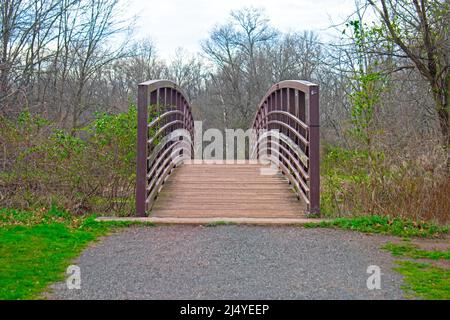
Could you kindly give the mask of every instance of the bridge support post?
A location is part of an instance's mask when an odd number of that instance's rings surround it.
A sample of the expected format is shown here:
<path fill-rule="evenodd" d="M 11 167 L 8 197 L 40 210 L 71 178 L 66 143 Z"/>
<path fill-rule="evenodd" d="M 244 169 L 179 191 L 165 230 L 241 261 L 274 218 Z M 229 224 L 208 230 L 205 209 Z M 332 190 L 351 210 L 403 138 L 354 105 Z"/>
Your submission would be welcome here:
<path fill-rule="evenodd" d="M 136 216 L 146 216 L 147 212 L 147 205 L 146 201 L 147 195 L 147 164 L 148 132 L 148 106 L 149 98 L 148 85 L 138 85 L 138 95 L 137 110 L 138 114 L 137 134 L 137 153 L 136 186 Z"/>
<path fill-rule="evenodd" d="M 320 148 L 319 121 L 319 86 L 315 85 L 309 87 L 309 101 L 308 112 L 309 140 L 309 177 L 310 199 L 309 214 L 320 214 L 320 160 L 319 156 Z"/>

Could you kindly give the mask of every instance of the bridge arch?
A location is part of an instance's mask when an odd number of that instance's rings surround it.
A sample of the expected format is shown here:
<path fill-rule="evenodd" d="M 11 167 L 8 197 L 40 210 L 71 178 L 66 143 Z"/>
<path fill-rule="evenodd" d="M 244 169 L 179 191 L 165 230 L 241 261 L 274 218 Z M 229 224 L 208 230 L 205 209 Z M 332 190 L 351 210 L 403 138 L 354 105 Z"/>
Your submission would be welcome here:
<path fill-rule="evenodd" d="M 298 198 L 306 202 L 307 213 L 318 214 L 320 210 L 319 144 L 319 86 L 306 81 L 288 80 L 273 85 L 267 92 L 258 106 L 252 125 L 254 136 L 250 150 L 251 157 L 260 159 L 262 152 L 266 152 L 267 159 L 276 164 L 292 186 Z M 194 124 L 191 108 L 185 94 L 174 82 L 167 80 L 151 80 L 138 85 L 138 127 L 136 197 L 136 212 L 138 216 L 146 216 L 163 184 L 175 167 L 188 157 L 193 160 Z M 180 129 L 187 131 L 187 138 L 169 139 L 165 137 Z M 158 113 L 156 117 L 149 123 L 149 107 Z"/>
<path fill-rule="evenodd" d="M 311 82 L 298 80 L 286 80 L 273 85 L 267 92 L 259 104 L 252 126 L 255 131 L 256 138 L 251 149 L 254 157 L 259 158 L 262 151 L 269 155 L 268 159 L 276 162 L 282 172 L 293 186 L 297 196 L 306 202 L 308 212 L 314 214 L 320 213 L 320 189 L 319 154 L 319 86 Z M 273 131 L 277 130 L 277 140 L 273 139 Z"/>
<path fill-rule="evenodd" d="M 183 91 L 173 82 L 169 80 L 149 80 L 138 85 L 138 102 L 137 155 L 136 188 L 136 212 L 138 216 L 145 216 L 167 177 L 171 172 L 184 158 L 185 153 L 193 157 L 194 122 L 191 107 Z M 188 139 L 181 137 L 175 140 L 168 138 L 170 134 L 181 129 L 188 132 Z M 158 115 L 149 124 L 149 108 Z"/>

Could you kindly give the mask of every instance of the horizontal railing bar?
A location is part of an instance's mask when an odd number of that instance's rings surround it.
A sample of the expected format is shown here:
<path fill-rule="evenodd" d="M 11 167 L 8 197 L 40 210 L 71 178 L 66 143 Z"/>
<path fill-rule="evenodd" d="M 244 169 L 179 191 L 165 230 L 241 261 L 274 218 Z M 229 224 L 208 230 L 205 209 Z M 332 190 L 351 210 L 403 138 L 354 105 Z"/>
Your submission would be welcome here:
<path fill-rule="evenodd" d="M 292 150 L 293 153 L 299 157 L 301 162 L 307 167 L 308 167 L 308 159 L 301 149 L 296 145 L 286 136 L 280 134 L 280 140 L 288 145 L 289 149 Z M 263 141 L 266 141 L 269 136 L 269 135 L 263 135 L 258 141 L 258 145 L 261 145 L 260 146 L 267 143 Z M 270 140 L 271 142 L 275 142 L 276 144 L 276 140 Z M 300 170 L 304 170 L 302 166 L 300 166 Z M 286 149 L 285 147 L 278 143 L 280 146 Z M 273 137 L 273 135 L 270 135 L 270 137 Z"/>
<path fill-rule="evenodd" d="M 294 115 L 286 111 L 280 110 L 271 110 L 273 111 L 269 111 L 263 118 L 266 118 L 273 114 L 281 114 L 287 116 L 293 120 L 302 127 L 302 128 L 306 130 L 309 128 L 307 124 Z"/>
<path fill-rule="evenodd" d="M 303 180 L 301 176 L 299 176 L 298 171 L 291 165 L 291 161 L 288 159 L 276 149 L 272 148 L 267 148 L 274 152 L 276 152 L 287 164 L 288 162 L 289 169 L 295 174 L 297 179 L 302 186 L 306 191 L 310 191 L 308 187 Z"/>
<path fill-rule="evenodd" d="M 151 128 L 161 120 L 168 116 L 169 115 L 175 114 L 179 114 L 184 116 L 184 113 L 179 110 L 170 110 L 160 115 L 151 122 L 148 124 L 148 128 Z"/>
<path fill-rule="evenodd" d="M 182 140 L 173 140 L 173 137 L 169 136 L 171 135 L 166 135 L 168 136 L 163 137 L 160 142 L 156 145 L 147 159 L 149 162 L 153 162 L 158 154 L 161 150 L 163 148 L 170 142 L 173 141 L 173 142 L 180 141 Z M 193 142 L 191 133 L 189 131 L 189 140 L 184 140 L 187 141 L 192 145 L 193 145 Z M 182 137 L 184 138 L 186 136 L 180 135 L 175 137 L 177 138 Z M 173 130 L 172 133 L 174 132 Z"/>
<path fill-rule="evenodd" d="M 152 163 L 149 169 L 150 169 L 148 174 L 147 175 L 147 179 L 149 179 L 153 174 L 155 169 L 159 164 L 162 158 L 163 158 L 176 146 L 182 143 L 183 142 L 188 143 L 189 146 L 192 145 L 185 140 L 178 140 L 180 141 L 176 141 L 165 150 L 161 155 L 157 156 L 153 162 Z"/>
<path fill-rule="evenodd" d="M 305 170 L 303 169 L 301 165 L 288 149 L 283 146 L 277 142 L 275 141 L 270 141 L 271 144 L 272 143 L 278 145 L 278 147 L 284 151 L 288 154 L 292 161 L 290 162 L 294 162 L 298 170 L 302 175 L 305 180 L 309 180 L 309 177 Z M 265 145 L 267 148 L 268 146 L 267 145 L 269 142 L 269 141 L 266 141 L 260 144 L 260 152 L 262 147 L 263 149 Z"/>
<path fill-rule="evenodd" d="M 175 120 L 169 123 L 168 123 L 162 127 L 154 134 L 152 138 L 148 140 L 148 144 L 150 144 L 151 145 L 156 138 L 157 137 L 166 129 L 169 127 L 178 123 L 180 123 L 184 125 L 184 122 L 181 120 Z"/>
<path fill-rule="evenodd" d="M 151 191 L 146 200 L 147 203 L 150 204 L 149 208 L 150 210 L 153 205 L 153 201 L 151 204 L 150 202 L 155 198 L 156 194 L 160 192 L 161 183 L 167 179 L 168 175 L 167 173 L 171 171 L 176 165 L 183 160 L 184 160 L 183 156 L 179 156 L 176 158 L 179 158 L 178 161 L 173 161 L 170 166 L 168 166 L 158 180 L 155 185 L 155 188 Z"/>
<path fill-rule="evenodd" d="M 280 132 L 277 132 L 278 137 L 276 135 L 275 138 L 278 138 L 285 143 L 293 150 L 300 159 L 305 166 L 309 167 L 308 158 L 301 148 L 291 139 L 287 136 Z M 274 136 L 273 131 L 271 130 L 265 132 L 261 134 L 257 141 L 256 146 L 261 143 L 262 140 L 270 136 Z M 256 149 L 256 148 L 252 151 L 253 154 Z"/>
<path fill-rule="evenodd" d="M 165 146 L 170 142 L 177 142 L 172 140 L 171 140 L 169 136 L 165 136 L 154 148 L 151 153 L 147 159 L 149 162 L 150 163 L 154 163 L 154 162 L 158 155 Z"/>
<path fill-rule="evenodd" d="M 302 141 L 305 146 L 308 146 L 309 144 L 309 143 L 296 129 L 281 121 L 277 120 L 269 120 L 267 123 L 267 125 L 272 124 L 276 124 L 281 125 L 288 129 L 292 132 Z"/>
<path fill-rule="evenodd" d="M 175 157 L 172 156 L 173 154 L 181 151 L 185 149 L 182 148 L 181 148 L 174 150 L 171 156 L 165 159 L 163 163 L 159 168 L 158 166 L 158 171 L 153 176 L 149 183 L 147 188 L 147 192 L 149 192 L 154 188 L 155 184 L 161 175 L 161 170 L 165 168 L 167 165 L 169 163 L 175 159 L 176 159 L 181 155 L 178 155 Z"/>
<path fill-rule="evenodd" d="M 266 158 L 276 163 L 277 162 L 278 162 L 279 166 L 285 173 L 288 177 L 289 181 L 291 181 L 291 183 L 294 183 L 298 190 L 298 193 L 296 190 L 296 194 L 300 195 L 305 201 L 308 205 L 309 203 L 309 201 L 307 195 L 305 195 L 299 185 L 299 184 L 296 179 L 293 178 L 288 169 L 283 163 L 279 163 L 280 162 L 273 159 L 271 158 L 273 157 L 268 157 Z M 290 176 L 290 180 L 289 178 Z"/>

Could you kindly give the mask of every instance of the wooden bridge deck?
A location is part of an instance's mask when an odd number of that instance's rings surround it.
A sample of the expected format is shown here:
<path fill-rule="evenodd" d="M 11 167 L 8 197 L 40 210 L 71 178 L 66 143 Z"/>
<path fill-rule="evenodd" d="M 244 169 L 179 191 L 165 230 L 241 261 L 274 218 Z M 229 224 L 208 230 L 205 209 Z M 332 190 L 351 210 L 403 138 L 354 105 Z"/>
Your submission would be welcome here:
<path fill-rule="evenodd" d="M 220 217 L 227 218 L 245 217 L 250 218 L 304 218 L 306 208 L 305 204 L 298 200 L 287 181 L 281 174 L 273 175 L 260 175 L 261 165 L 251 164 L 186 164 L 174 170 L 165 183 L 151 211 L 151 217 L 169 218 L 173 217 L 186 218 L 203 218 L 207 217 L 216 218 Z"/>

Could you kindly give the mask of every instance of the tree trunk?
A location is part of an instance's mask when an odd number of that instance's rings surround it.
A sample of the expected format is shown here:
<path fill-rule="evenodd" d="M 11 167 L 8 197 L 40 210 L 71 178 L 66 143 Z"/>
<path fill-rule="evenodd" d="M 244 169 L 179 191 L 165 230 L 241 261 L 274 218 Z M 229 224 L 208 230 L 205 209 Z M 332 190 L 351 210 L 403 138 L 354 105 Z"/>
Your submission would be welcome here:
<path fill-rule="evenodd" d="M 449 92 L 442 92 L 442 95 L 446 95 L 442 98 L 444 99 L 439 99 L 439 95 L 435 95 L 436 106 L 436 110 L 438 115 L 439 123 L 442 136 L 442 144 L 443 148 L 447 155 L 447 171 L 450 176 L 450 133 L 449 100 Z"/>

